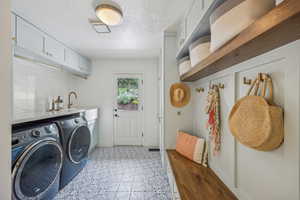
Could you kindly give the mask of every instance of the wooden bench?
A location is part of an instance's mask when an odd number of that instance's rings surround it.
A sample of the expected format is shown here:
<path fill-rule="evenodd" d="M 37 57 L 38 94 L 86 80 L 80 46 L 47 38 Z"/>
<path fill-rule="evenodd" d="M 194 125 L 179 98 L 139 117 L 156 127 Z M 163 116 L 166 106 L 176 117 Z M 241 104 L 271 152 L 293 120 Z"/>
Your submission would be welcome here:
<path fill-rule="evenodd" d="M 167 155 L 169 160 L 170 166 L 172 169 L 181 200 L 238 200 L 235 196 L 227 187 L 216 175 L 210 168 L 207 168 L 187 159 L 178 153 L 174 150 L 167 150 Z"/>

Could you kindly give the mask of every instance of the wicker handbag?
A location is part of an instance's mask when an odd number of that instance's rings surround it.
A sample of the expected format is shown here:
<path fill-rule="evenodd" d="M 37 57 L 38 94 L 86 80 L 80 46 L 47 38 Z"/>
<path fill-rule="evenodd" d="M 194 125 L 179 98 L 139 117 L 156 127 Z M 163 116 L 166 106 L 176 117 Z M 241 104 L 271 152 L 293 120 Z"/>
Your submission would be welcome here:
<path fill-rule="evenodd" d="M 283 119 L 283 111 L 280 107 L 275 105 L 273 101 L 273 86 L 271 77 L 265 74 L 263 80 L 256 79 L 252 84 L 246 96 L 239 100 L 237 102 L 232 109 L 229 118 L 229 126 L 232 133 L 235 138 L 241 143 L 251 148 L 262 151 L 269 151 L 278 148 L 282 144 L 284 136 Z M 269 93 L 268 97 L 265 96 L 268 89 Z"/>

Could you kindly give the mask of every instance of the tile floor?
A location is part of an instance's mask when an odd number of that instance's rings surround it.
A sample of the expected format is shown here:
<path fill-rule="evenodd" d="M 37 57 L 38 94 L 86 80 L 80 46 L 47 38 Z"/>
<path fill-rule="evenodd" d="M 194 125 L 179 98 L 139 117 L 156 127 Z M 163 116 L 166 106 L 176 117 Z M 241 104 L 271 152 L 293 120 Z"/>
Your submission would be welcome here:
<path fill-rule="evenodd" d="M 98 148 L 93 152 L 87 165 L 79 175 L 56 196 L 55 200 L 171 200 L 171 195 L 167 176 L 161 165 L 160 156 L 159 152 L 149 152 L 147 148 L 139 147 L 116 147 L 112 148 Z"/>

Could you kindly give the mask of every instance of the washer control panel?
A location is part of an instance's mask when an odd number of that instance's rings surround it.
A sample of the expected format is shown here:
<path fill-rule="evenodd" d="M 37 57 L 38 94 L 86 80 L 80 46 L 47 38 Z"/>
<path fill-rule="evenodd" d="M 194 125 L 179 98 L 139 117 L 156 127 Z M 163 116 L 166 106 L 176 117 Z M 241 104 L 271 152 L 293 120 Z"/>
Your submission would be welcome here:
<path fill-rule="evenodd" d="M 40 126 L 32 127 L 31 127 L 25 130 L 21 130 L 19 131 L 13 132 L 12 139 L 12 146 L 18 146 L 27 143 L 31 142 L 42 137 L 52 136 L 57 137 L 59 137 L 59 132 L 58 127 L 54 124 L 48 124 Z"/>

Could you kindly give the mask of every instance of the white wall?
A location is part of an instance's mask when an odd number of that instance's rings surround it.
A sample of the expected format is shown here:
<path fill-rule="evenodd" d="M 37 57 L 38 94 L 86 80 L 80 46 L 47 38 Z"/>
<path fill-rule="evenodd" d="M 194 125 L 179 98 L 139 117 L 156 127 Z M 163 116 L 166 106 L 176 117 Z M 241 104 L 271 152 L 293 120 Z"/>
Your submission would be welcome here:
<path fill-rule="evenodd" d="M 169 92 L 171 85 L 175 83 L 180 82 L 177 65 L 176 58 L 177 46 L 176 39 L 176 35 L 168 33 L 165 33 L 164 37 L 163 52 L 163 57 L 164 79 L 164 93 L 165 97 L 164 108 L 164 123 L 165 129 L 164 133 L 165 137 L 164 136 L 165 142 L 165 149 L 174 149 L 176 142 L 176 134 L 178 129 L 190 132 L 192 132 L 193 128 L 193 120 L 192 111 L 193 107 L 191 101 L 187 106 L 180 108 L 176 108 L 171 105 L 170 101 Z M 178 115 L 177 112 L 181 112 L 181 115 Z"/>
<path fill-rule="evenodd" d="M 1 112 L 0 113 L 0 156 L 1 160 L 0 181 L 0 200 L 9 200 L 11 197 L 11 159 L 11 131 L 10 127 L 11 119 L 11 87 L 11 47 L 10 24 L 10 0 L 1 0 L 0 3 L 0 60 L 0 89 L 1 93 L 0 108 Z"/>
<path fill-rule="evenodd" d="M 65 105 L 67 105 L 67 96 L 70 91 L 74 90 L 75 86 L 75 83 L 85 81 L 82 79 L 74 76 L 69 73 L 65 72 L 60 69 L 54 68 L 44 65 L 31 62 L 17 58 L 13 58 L 13 108 L 14 114 L 28 113 L 37 112 L 42 112 L 46 110 L 49 95 L 52 97 L 63 96 Z"/>
<path fill-rule="evenodd" d="M 244 200 L 280 200 L 284 199 L 293 200 L 298 200 L 300 196 L 299 193 L 299 151 L 300 139 L 299 134 L 300 104 L 299 100 L 300 88 L 300 72 L 299 68 L 300 64 L 299 52 L 300 48 L 300 40 L 290 44 L 227 69 L 200 80 L 194 83 L 194 87 L 205 87 L 205 93 L 200 93 L 194 94 L 194 132 L 199 135 L 208 137 L 208 132 L 205 127 L 206 115 L 203 110 L 206 105 L 205 100 L 208 88 L 210 82 L 215 83 L 221 83 L 225 84 L 225 88 L 220 90 L 221 102 L 221 150 L 220 155 L 216 156 L 209 155 L 209 162 L 210 166 L 232 191 L 236 193 L 239 199 Z M 259 72 L 270 74 L 273 79 L 274 86 L 275 102 L 284 109 L 284 116 L 285 136 L 283 145 L 274 151 L 262 152 L 248 148 L 236 141 L 229 131 L 228 122 L 228 116 L 235 100 L 244 97 L 250 85 L 243 85 L 243 76 L 253 80 Z"/>
<path fill-rule="evenodd" d="M 157 77 L 158 63 L 158 59 L 102 59 L 93 62 L 93 72 L 87 81 L 78 85 L 79 97 L 81 105 L 93 105 L 100 108 L 99 141 L 99 146 L 113 146 L 113 113 L 114 91 L 115 87 L 113 81 L 114 73 L 139 73 L 143 74 L 144 80 L 144 119 L 145 123 L 144 136 L 144 146 L 158 146 L 157 105 L 157 86 L 158 82 Z"/>

